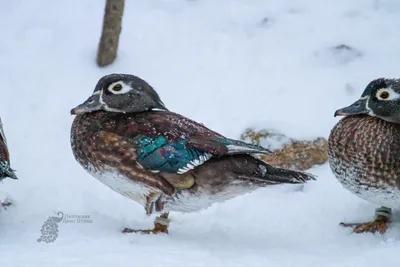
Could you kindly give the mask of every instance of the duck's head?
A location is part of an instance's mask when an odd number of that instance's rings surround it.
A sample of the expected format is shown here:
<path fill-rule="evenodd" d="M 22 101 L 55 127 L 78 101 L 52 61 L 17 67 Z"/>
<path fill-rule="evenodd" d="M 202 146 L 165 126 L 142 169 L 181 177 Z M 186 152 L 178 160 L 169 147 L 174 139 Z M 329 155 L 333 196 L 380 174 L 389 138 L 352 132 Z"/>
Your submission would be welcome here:
<path fill-rule="evenodd" d="M 91 96 L 84 102 L 71 110 L 72 115 L 102 110 L 112 112 L 124 113 L 137 112 L 142 112 L 154 109 L 167 110 L 167 109 L 159 97 L 156 91 L 145 81 L 136 76 L 127 74 L 111 74 L 103 77 L 99 80 Z"/>
<path fill-rule="evenodd" d="M 391 122 L 400 123 L 400 79 L 392 79 L 380 78 L 372 81 L 368 84 L 361 96 L 361 98 L 349 106 L 340 109 L 335 112 L 334 116 L 347 116 L 364 114 L 382 119 Z"/>

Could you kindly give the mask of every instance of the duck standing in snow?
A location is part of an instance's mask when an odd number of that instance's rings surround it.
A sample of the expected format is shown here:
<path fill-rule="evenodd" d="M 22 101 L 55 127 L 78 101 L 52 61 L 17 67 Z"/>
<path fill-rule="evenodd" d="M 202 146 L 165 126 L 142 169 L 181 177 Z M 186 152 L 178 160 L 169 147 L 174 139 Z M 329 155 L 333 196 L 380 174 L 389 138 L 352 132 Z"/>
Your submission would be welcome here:
<path fill-rule="evenodd" d="M 330 167 L 336 177 L 345 188 L 362 198 L 381 207 L 376 210 L 376 217 L 374 221 L 365 223 L 341 223 L 341 225 L 354 228 L 354 233 L 371 232 L 385 233 L 387 229 L 387 225 L 390 221 L 391 209 L 400 207 L 400 80 L 379 78 L 369 83 L 359 99 L 351 105 L 336 111 L 334 116 L 344 116 L 331 131 L 328 143 L 328 150 Z"/>
<path fill-rule="evenodd" d="M 145 81 L 136 76 L 124 74 L 112 74 L 103 77 L 98 82 L 92 95 L 82 104 L 71 110 L 71 114 L 76 115 L 72 125 L 71 136 L 72 151 L 77 161 L 93 176 L 113 190 L 141 204 L 149 216 L 154 212 L 161 214 L 156 220 L 154 230 L 134 230 L 127 228 L 123 232 L 160 233 L 168 233 L 168 215 L 169 211 L 186 212 L 197 211 L 208 207 L 215 202 L 220 202 L 252 191 L 258 188 L 278 184 L 299 184 L 315 178 L 309 174 L 273 167 L 250 155 L 254 153 L 270 153 L 266 148 L 227 138 L 181 115 L 168 111 L 155 90 Z"/>
<path fill-rule="evenodd" d="M 8 178 L 17 179 L 17 175 L 16 177 L 15 172 L 10 166 L 10 157 L 7 145 L 7 143 L 1 119 L 0 120 L 0 181 L 8 177 Z"/>

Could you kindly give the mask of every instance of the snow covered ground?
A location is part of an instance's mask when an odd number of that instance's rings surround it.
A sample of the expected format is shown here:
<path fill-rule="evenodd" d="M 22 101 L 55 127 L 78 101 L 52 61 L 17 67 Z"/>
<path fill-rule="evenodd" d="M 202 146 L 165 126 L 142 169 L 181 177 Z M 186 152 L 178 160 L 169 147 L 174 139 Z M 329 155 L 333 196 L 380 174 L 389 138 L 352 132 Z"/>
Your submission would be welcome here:
<path fill-rule="evenodd" d="M 72 120 L 69 110 L 90 95 L 99 77 L 112 72 L 132 73 L 144 78 L 157 89 L 168 108 L 198 121 L 227 136 L 237 138 L 246 127 L 273 128 L 295 138 L 309 139 L 327 135 L 337 119 L 332 117 L 335 110 L 356 100 L 369 81 L 380 76 L 398 77 L 400 53 L 400 3 L 395 0 L 268 0 L 151 0 L 126 1 L 126 6 L 118 60 L 109 68 L 99 69 L 94 62 L 102 23 L 104 1 L 92 0 L 12 0 L 0 0 L 0 109 L 11 153 L 13 168 L 18 170 L 19 181 L 6 180 L 1 185 L 1 196 L 12 195 L 16 207 L 0 213 L 0 267 L 35 266 L 209 266 L 274 266 L 319 267 L 400 266 L 400 224 L 395 224 L 386 235 L 354 235 L 338 226 L 339 221 L 360 221 L 372 218 L 375 207 L 344 190 L 334 178 L 327 165 L 310 170 L 319 176 L 318 181 L 307 184 L 302 192 L 291 186 L 266 188 L 195 214 L 171 214 L 173 219 L 168 236 L 123 235 L 120 231 L 125 227 L 149 228 L 153 222 L 137 204 L 115 193 L 91 177 L 75 161 L 70 150 L 69 133 Z M 93 223 L 59 223 L 59 237 L 53 244 L 37 243 L 42 224 L 56 210 L 71 215 L 89 215 Z M 344 43 L 357 51 L 335 51 L 334 47 Z"/>

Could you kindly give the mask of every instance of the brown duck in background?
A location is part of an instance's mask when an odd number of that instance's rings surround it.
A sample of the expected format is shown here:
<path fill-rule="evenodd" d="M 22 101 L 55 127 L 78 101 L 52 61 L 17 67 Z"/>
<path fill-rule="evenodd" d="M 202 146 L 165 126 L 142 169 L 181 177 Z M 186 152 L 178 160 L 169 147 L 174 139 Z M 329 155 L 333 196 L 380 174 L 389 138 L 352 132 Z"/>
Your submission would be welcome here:
<path fill-rule="evenodd" d="M 8 178 L 17 179 L 15 172 L 10 166 L 10 157 L 6 139 L 1 118 L 0 120 L 0 181 L 8 177 Z"/>
<path fill-rule="evenodd" d="M 390 221 L 391 209 L 400 208 L 400 80 L 379 78 L 369 83 L 359 100 L 349 106 L 336 111 L 334 116 L 344 116 L 331 131 L 328 143 L 328 150 L 330 167 L 336 177 L 345 188 L 362 198 L 381 207 L 376 210 L 376 217 L 374 221 L 365 223 L 341 223 L 341 225 L 354 228 L 354 233 L 375 232 L 385 233 L 387 229 L 387 225 Z"/>
<path fill-rule="evenodd" d="M 214 203 L 223 201 L 255 190 L 261 187 L 279 184 L 294 184 L 303 183 L 315 177 L 305 173 L 273 167 L 251 155 L 255 153 L 270 153 L 265 148 L 225 137 L 192 120 L 168 110 L 160 99 L 156 91 L 145 81 L 136 76 L 124 74 L 111 74 L 100 79 L 92 95 L 82 104 L 71 110 L 76 116 L 72 125 L 71 136 L 72 151 L 76 159 L 90 174 L 115 191 L 137 202 L 144 207 L 147 214 L 158 213 L 162 215 L 156 218 L 155 228 L 151 230 L 134 230 L 127 228 L 123 232 L 159 233 L 168 231 L 168 215 L 169 211 L 190 212 L 205 209 Z"/>

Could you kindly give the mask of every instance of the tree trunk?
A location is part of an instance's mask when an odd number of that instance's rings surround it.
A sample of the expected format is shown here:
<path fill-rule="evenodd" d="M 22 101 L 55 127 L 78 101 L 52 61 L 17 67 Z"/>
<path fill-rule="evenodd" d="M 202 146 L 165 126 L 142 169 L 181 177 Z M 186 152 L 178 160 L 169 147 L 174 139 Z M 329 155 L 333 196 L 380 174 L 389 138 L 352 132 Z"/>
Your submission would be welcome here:
<path fill-rule="evenodd" d="M 97 57 L 97 64 L 101 67 L 106 66 L 112 63 L 115 59 L 117 55 L 118 46 L 120 33 L 121 33 L 121 25 L 124 7 L 124 0 L 106 0 L 106 6 L 104 16 L 103 26 L 101 39 L 99 45 Z"/>

